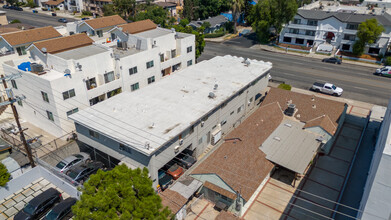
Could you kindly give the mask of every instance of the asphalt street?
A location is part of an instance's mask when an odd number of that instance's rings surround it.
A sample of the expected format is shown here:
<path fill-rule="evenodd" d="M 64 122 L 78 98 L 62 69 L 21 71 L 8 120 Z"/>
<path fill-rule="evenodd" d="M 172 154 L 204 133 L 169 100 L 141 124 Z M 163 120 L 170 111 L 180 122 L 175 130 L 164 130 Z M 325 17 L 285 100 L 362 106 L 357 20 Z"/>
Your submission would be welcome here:
<path fill-rule="evenodd" d="M 21 21 L 22 23 L 30 25 L 37 27 L 52 26 L 59 26 L 64 24 L 65 23 L 58 22 L 58 19 L 63 17 L 55 16 L 51 16 L 41 13 L 35 13 L 24 11 L 19 11 L 7 9 L 0 9 L 7 12 L 6 13 L 8 21 L 13 21 L 11 20 L 17 19 Z M 74 21 L 76 20 L 74 19 L 66 18 L 69 22 Z"/>
<path fill-rule="evenodd" d="M 291 55 L 283 54 L 248 48 L 254 44 L 251 39 L 240 37 L 223 43 L 211 43 L 207 42 L 203 53 L 198 61 L 212 58 L 215 56 L 230 55 L 260 60 L 269 61 L 273 63 L 273 67 L 271 73 L 273 79 L 280 80 L 295 87 L 303 89 L 309 89 L 314 82 L 329 82 L 344 89 L 343 97 L 384 106 L 386 107 L 391 96 L 391 78 L 387 78 L 373 75 L 375 68 L 367 67 L 351 64 L 342 63 L 341 65 L 326 63 L 322 63 L 320 59 Z"/>

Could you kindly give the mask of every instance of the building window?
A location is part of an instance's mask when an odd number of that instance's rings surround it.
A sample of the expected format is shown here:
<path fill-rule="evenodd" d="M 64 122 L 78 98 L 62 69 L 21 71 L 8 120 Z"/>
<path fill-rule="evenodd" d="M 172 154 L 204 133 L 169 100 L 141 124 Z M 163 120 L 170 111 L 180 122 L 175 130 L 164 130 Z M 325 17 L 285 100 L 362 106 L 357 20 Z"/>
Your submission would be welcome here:
<path fill-rule="evenodd" d="M 122 92 L 122 88 L 120 87 L 118 88 L 108 92 L 107 94 L 107 98 L 110 98 Z"/>
<path fill-rule="evenodd" d="M 297 43 L 295 44 L 304 44 L 304 39 L 298 38 L 297 38 L 295 42 Z"/>
<path fill-rule="evenodd" d="M 316 20 L 308 20 L 307 23 L 307 25 L 312 26 L 317 26 L 318 25 L 318 21 Z"/>
<path fill-rule="evenodd" d="M 294 19 L 293 24 L 301 24 L 301 19 Z"/>
<path fill-rule="evenodd" d="M 187 61 L 187 66 L 191 66 L 192 64 L 192 60 L 188 60 L 190 61 Z"/>
<path fill-rule="evenodd" d="M 47 112 L 47 116 L 49 120 L 54 121 L 53 114 L 53 113 L 49 111 L 45 111 Z"/>
<path fill-rule="evenodd" d="M 315 36 L 315 31 L 311 30 L 306 30 L 306 35 L 311 36 Z"/>
<path fill-rule="evenodd" d="M 192 46 L 188 46 L 190 47 L 187 47 L 187 53 L 193 52 L 192 51 Z"/>
<path fill-rule="evenodd" d="M 26 52 L 25 48 L 26 50 L 25 46 L 20 46 L 22 47 L 17 47 L 16 49 L 19 56 L 27 54 L 26 53 Z"/>
<path fill-rule="evenodd" d="M 23 104 L 22 100 L 18 100 L 17 102 L 19 106 L 23 106 Z"/>
<path fill-rule="evenodd" d="M 295 34 L 299 34 L 299 29 L 295 29 L 291 28 L 290 30 L 289 28 L 289 33 Z"/>
<path fill-rule="evenodd" d="M 377 48 L 370 47 L 368 51 L 368 54 L 379 54 L 380 50 L 381 49 Z"/>
<path fill-rule="evenodd" d="M 148 84 L 150 84 L 154 82 L 155 82 L 155 76 L 151 76 L 153 77 L 149 77 L 148 80 Z"/>
<path fill-rule="evenodd" d="M 180 69 L 181 65 L 181 63 L 177 63 L 179 64 L 174 64 L 176 65 L 172 66 L 172 72 L 174 72 L 179 69 Z"/>
<path fill-rule="evenodd" d="M 199 140 L 198 144 L 202 144 L 203 140 L 202 136 Z"/>
<path fill-rule="evenodd" d="M 69 111 L 66 112 L 67 116 L 69 116 L 77 112 L 78 112 L 78 108 L 74 108 L 76 109 L 73 109 Z"/>
<path fill-rule="evenodd" d="M 342 50 L 349 51 L 350 49 L 350 44 L 342 44 Z"/>
<path fill-rule="evenodd" d="M 87 90 L 89 90 L 97 87 L 95 76 L 94 78 L 88 79 L 86 80 L 86 84 Z"/>
<path fill-rule="evenodd" d="M 244 108 L 244 105 L 240 106 L 237 110 L 237 113 L 241 112 Z"/>
<path fill-rule="evenodd" d="M 135 90 L 139 89 L 139 83 L 134 83 L 136 84 L 132 84 L 131 87 L 131 91 L 135 91 Z"/>
<path fill-rule="evenodd" d="M 234 111 L 233 111 L 229 114 L 232 115 L 234 114 Z"/>
<path fill-rule="evenodd" d="M 314 44 L 314 40 L 307 40 L 307 44 L 310 46 L 312 46 Z"/>
<path fill-rule="evenodd" d="M 15 89 L 18 89 L 17 85 L 15 80 L 11 80 L 12 87 Z"/>
<path fill-rule="evenodd" d="M 41 91 L 41 94 L 44 101 L 49 103 L 49 101 L 48 96 L 46 92 Z"/>
<path fill-rule="evenodd" d="M 292 39 L 291 37 L 284 37 L 283 40 L 284 42 L 291 43 Z"/>
<path fill-rule="evenodd" d="M 130 154 L 132 153 L 130 148 L 129 147 L 122 144 L 119 144 L 119 149 L 120 151 L 124 151 Z"/>
<path fill-rule="evenodd" d="M 89 130 L 89 133 L 90 137 L 95 137 L 93 138 L 99 139 L 100 136 L 99 133 L 92 130 Z"/>
<path fill-rule="evenodd" d="M 75 90 L 73 89 L 70 90 L 62 93 L 63 95 L 63 99 L 65 100 L 71 98 L 75 96 Z"/>
<path fill-rule="evenodd" d="M 349 34 L 344 34 L 343 40 L 355 41 L 355 37 L 357 36 Z"/>
<path fill-rule="evenodd" d="M 224 121 L 221 121 L 220 125 L 221 123 L 221 127 L 222 126 L 226 124 L 227 122 L 227 120 L 222 120 Z"/>
<path fill-rule="evenodd" d="M 97 32 L 96 30 L 96 34 L 99 36 L 97 37 L 103 37 L 103 31 L 102 30 L 98 30 Z"/>
<path fill-rule="evenodd" d="M 154 66 L 154 61 L 153 60 L 146 63 L 147 70 L 148 69 Z"/>
<path fill-rule="evenodd" d="M 112 72 L 105 73 L 104 76 L 105 83 L 108 83 L 115 80 L 114 73 L 114 71 L 110 71 Z"/>
<path fill-rule="evenodd" d="M 160 61 L 163 62 L 164 62 L 164 54 L 160 54 Z"/>
<path fill-rule="evenodd" d="M 176 57 L 176 49 L 172 50 L 171 51 L 171 57 L 174 58 Z"/>
<path fill-rule="evenodd" d="M 355 30 L 359 29 L 358 28 L 358 26 L 359 24 L 352 23 L 348 23 L 346 29 Z"/>
<path fill-rule="evenodd" d="M 132 75 L 137 73 L 138 71 L 137 70 L 137 66 L 130 68 L 129 71 L 129 75 Z"/>

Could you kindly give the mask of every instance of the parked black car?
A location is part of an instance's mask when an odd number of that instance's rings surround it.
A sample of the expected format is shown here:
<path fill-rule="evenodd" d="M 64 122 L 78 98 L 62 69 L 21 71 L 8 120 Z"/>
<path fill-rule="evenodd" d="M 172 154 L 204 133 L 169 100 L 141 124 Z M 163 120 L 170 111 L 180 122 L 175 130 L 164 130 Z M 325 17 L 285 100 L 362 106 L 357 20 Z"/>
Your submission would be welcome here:
<path fill-rule="evenodd" d="M 8 7 L 8 9 L 12 9 L 15 10 L 17 6 L 14 6 L 12 5 Z"/>
<path fill-rule="evenodd" d="M 49 211 L 43 219 L 44 220 L 60 220 L 65 218 L 66 217 L 70 217 L 73 215 L 71 211 L 71 207 L 78 201 L 74 198 L 67 198 L 58 204 Z"/>
<path fill-rule="evenodd" d="M 8 9 L 9 9 L 10 6 L 6 5 L 2 5 L 4 6 L 1 8 Z"/>
<path fill-rule="evenodd" d="M 68 22 L 66 18 L 61 18 L 57 20 L 59 21 L 57 22 L 66 23 Z"/>
<path fill-rule="evenodd" d="M 49 189 L 43 192 L 31 200 L 26 204 L 24 208 L 15 215 L 14 220 L 26 220 L 39 219 L 57 203 L 61 201 L 62 201 L 62 196 L 60 192 L 53 188 L 49 188 Z"/>
<path fill-rule="evenodd" d="M 187 169 L 188 169 L 197 161 L 196 158 L 193 157 L 189 155 L 185 154 L 182 154 L 178 155 L 178 157 L 174 158 L 174 162 L 175 161 L 181 166 Z"/>
<path fill-rule="evenodd" d="M 164 190 L 173 182 L 173 178 L 170 175 L 166 174 L 166 172 L 162 170 L 159 170 L 158 173 L 159 184 L 162 190 Z"/>
<path fill-rule="evenodd" d="M 72 183 L 75 184 L 85 182 L 83 181 L 87 180 L 90 175 L 95 173 L 100 169 L 104 167 L 104 164 L 101 162 L 96 161 L 86 164 L 80 164 L 74 167 L 73 167 L 66 172 L 66 175 L 70 178 Z"/>
<path fill-rule="evenodd" d="M 332 58 L 325 58 L 321 61 L 324 62 L 337 64 L 341 64 L 343 62 L 341 60 L 335 57 L 330 57 Z"/>
<path fill-rule="evenodd" d="M 23 8 L 19 7 L 15 7 L 15 10 L 19 11 L 23 11 Z"/>

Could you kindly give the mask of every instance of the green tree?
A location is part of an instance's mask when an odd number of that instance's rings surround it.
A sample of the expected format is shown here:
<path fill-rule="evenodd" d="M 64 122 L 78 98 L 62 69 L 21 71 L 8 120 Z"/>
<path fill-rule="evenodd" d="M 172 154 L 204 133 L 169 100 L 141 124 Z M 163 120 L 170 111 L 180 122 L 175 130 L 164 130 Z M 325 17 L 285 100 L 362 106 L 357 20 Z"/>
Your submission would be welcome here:
<path fill-rule="evenodd" d="M 130 16 L 134 16 L 136 7 L 136 0 L 113 0 L 114 10 L 115 11 L 120 15 L 126 18 Z"/>
<path fill-rule="evenodd" d="M 137 13 L 134 20 L 138 21 L 140 20 L 151 19 L 154 23 L 162 25 L 160 26 L 163 27 L 167 27 L 168 11 L 159 6 L 156 5 L 153 5 L 146 7 L 146 9 L 142 12 Z"/>
<path fill-rule="evenodd" d="M 3 187 L 9 182 L 10 178 L 10 174 L 9 174 L 7 169 L 5 165 L 2 163 L 0 163 L 0 186 Z"/>
<path fill-rule="evenodd" d="M 244 6 L 244 1 L 242 0 L 232 0 L 232 11 L 234 26 L 234 33 L 237 33 L 237 24 L 238 16 L 240 15 L 241 11 Z"/>
<path fill-rule="evenodd" d="M 247 25 L 251 25 L 251 24 L 248 20 L 249 17 L 251 13 L 253 6 L 252 4 L 251 4 L 253 0 L 244 0 L 244 9 L 243 7 L 244 20 L 246 21 Z"/>
<path fill-rule="evenodd" d="M 185 19 L 181 19 L 179 23 L 182 27 L 185 27 L 190 23 L 188 19 L 184 18 Z"/>
<path fill-rule="evenodd" d="M 154 191 L 152 187 L 152 181 L 148 176 L 148 171 L 145 167 L 142 171 L 140 168 L 134 170 L 130 169 L 125 165 L 115 166 L 113 170 L 105 172 L 100 169 L 96 174 L 91 176 L 89 181 L 85 182 L 82 191 L 81 199 L 72 207 L 72 211 L 75 215 L 75 219 L 90 219 L 92 220 L 99 219 L 166 219 L 170 216 L 170 212 L 167 207 L 163 208 L 160 197 Z"/>
<path fill-rule="evenodd" d="M 211 24 L 208 22 L 206 21 L 202 23 L 202 27 L 204 27 L 206 29 L 211 27 Z"/>
<path fill-rule="evenodd" d="M 17 19 L 15 19 L 11 21 L 10 24 L 21 23 L 21 21 Z"/>
<path fill-rule="evenodd" d="M 33 0 L 27 0 L 27 2 L 26 6 L 32 8 L 38 7 L 37 6 L 34 2 Z"/>
<path fill-rule="evenodd" d="M 356 55 L 360 55 L 364 52 L 365 46 L 366 45 L 375 43 L 385 29 L 382 25 L 378 23 L 377 19 L 373 18 L 374 19 L 368 19 L 360 24 L 358 27 L 357 35 L 358 39 L 353 46 L 353 53 Z"/>
<path fill-rule="evenodd" d="M 292 20 L 294 16 L 297 12 L 297 8 L 298 8 L 296 0 L 263 0 L 258 2 L 256 6 L 252 9 L 249 20 L 253 24 L 253 28 L 256 29 L 257 35 L 260 41 L 264 41 L 270 37 L 270 31 L 272 28 L 275 30 L 278 40 L 278 34 L 281 32 L 283 25 L 287 23 Z M 261 33 L 261 31 L 266 31 L 266 33 Z"/>
<path fill-rule="evenodd" d="M 116 13 L 114 9 L 114 5 L 112 4 L 107 4 L 103 6 L 104 17 L 105 16 L 111 16 L 116 14 Z"/>
<path fill-rule="evenodd" d="M 7 0 L 6 2 L 10 5 L 16 5 L 18 1 L 19 0 Z"/>

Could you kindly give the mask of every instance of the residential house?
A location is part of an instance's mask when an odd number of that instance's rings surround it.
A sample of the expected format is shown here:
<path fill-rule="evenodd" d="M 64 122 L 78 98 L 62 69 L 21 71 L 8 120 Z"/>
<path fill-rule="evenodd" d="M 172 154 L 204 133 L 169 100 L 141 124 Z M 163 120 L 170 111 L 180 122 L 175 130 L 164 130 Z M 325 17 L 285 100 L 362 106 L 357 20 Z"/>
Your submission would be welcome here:
<path fill-rule="evenodd" d="M 368 176 L 364 189 L 363 195 L 358 210 L 356 218 L 366 220 L 373 220 L 388 219 L 391 214 L 391 179 L 389 173 L 391 165 L 391 100 L 390 100 L 382 122 L 381 121 L 381 126 L 378 132 L 377 140 L 372 160 L 368 174 L 363 174 Z"/>
<path fill-rule="evenodd" d="M 224 203 L 229 211 L 241 216 L 246 211 L 257 192 L 261 190 L 277 165 L 298 174 L 304 174 L 318 152 L 325 153 L 332 144 L 334 136 L 329 137 L 330 134 L 334 135 L 342 124 L 346 113 L 346 104 L 312 96 L 279 89 L 272 88 L 267 94 L 260 107 L 224 138 L 220 147 L 210 155 L 192 171 L 191 176 L 204 183 L 201 191 L 207 199 L 215 203 Z M 293 115 L 286 111 L 289 105 L 294 104 Z"/>
<path fill-rule="evenodd" d="M 87 11 L 89 11 L 94 14 L 98 15 L 103 16 L 104 11 L 103 10 L 104 5 L 112 4 L 112 0 L 82 0 L 82 8 Z"/>
<path fill-rule="evenodd" d="M 366 20 L 375 18 L 380 24 L 384 26 L 385 30 L 376 42 L 367 46 L 363 53 L 378 55 L 386 52 L 390 42 L 391 30 L 391 15 L 383 10 L 384 11 L 367 11 L 366 8 L 351 6 L 329 8 L 325 6 L 320 6 L 316 8 L 307 9 L 308 5 L 305 9 L 298 9 L 297 13 L 294 17 L 292 21 L 285 25 L 280 34 L 279 42 L 281 43 L 315 47 L 318 51 L 331 52 L 334 50 L 339 49 L 346 52 L 353 52 L 353 45 L 358 39 L 356 35 L 359 24 L 366 21 Z"/>
<path fill-rule="evenodd" d="M 102 44 L 96 42 L 85 34 L 77 34 L 33 43 L 27 50 L 30 55 L 19 59 L 7 60 L 3 65 L 6 74 L 22 73 L 22 77 L 11 81 L 14 93 L 19 96 L 25 95 L 26 99 L 17 106 L 19 112 L 22 118 L 58 137 L 62 136 L 75 129 L 74 123 L 68 120 L 68 116 L 80 110 L 110 98 L 123 91 L 134 91 L 158 81 L 162 78 L 162 67 L 169 66 L 171 61 L 179 62 L 183 69 L 195 62 L 195 53 L 186 51 L 188 47 L 194 48 L 194 36 L 188 34 L 175 38 L 174 34 L 169 35 L 173 38 L 159 38 L 159 34 L 166 35 L 164 31 L 155 33 L 155 38 L 159 40 L 160 45 L 177 47 L 180 54 L 184 54 L 161 63 L 160 48 L 149 43 L 144 47 L 137 47 L 137 41 L 129 41 L 126 45 L 115 42 Z M 143 28 L 137 30 L 138 34 L 143 34 Z M 130 39 L 134 35 L 129 35 Z"/>
<path fill-rule="evenodd" d="M 228 18 L 227 18 L 223 15 L 219 15 L 217 16 L 208 18 L 208 19 L 197 21 L 191 21 L 189 24 L 189 26 L 193 27 L 195 29 L 200 27 L 206 22 L 210 23 L 210 27 L 206 28 L 204 32 L 205 33 L 213 33 L 223 27 L 228 22 Z"/>
<path fill-rule="evenodd" d="M 135 45 L 136 49 L 148 50 L 146 49 L 158 48 L 160 61 L 159 59 L 162 77 L 167 76 L 176 71 L 195 64 L 195 36 L 190 34 L 182 33 L 171 30 L 158 27 L 151 20 L 147 19 L 148 20 L 139 21 L 121 25 L 118 26 L 109 31 L 111 39 L 116 39 L 118 44 L 126 43 L 126 45 Z"/>
<path fill-rule="evenodd" d="M 55 11 L 56 9 L 63 10 L 65 9 L 64 6 L 65 8 L 64 4 L 64 0 L 48 0 L 50 1 L 42 2 L 42 5 L 48 9 L 48 10 Z"/>
<path fill-rule="evenodd" d="M 391 1 L 389 0 L 364 0 L 362 3 L 363 6 L 373 6 L 371 5 L 381 8 L 390 8 L 391 6 Z"/>
<path fill-rule="evenodd" d="M 272 67 L 271 63 L 229 56 L 222 57 L 218 56 L 182 70 L 166 79 L 134 92 L 126 92 L 71 115 L 70 117 L 75 123 L 78 140 L 101 154 L 110 155 L 111 161 L 124 162 L 131 168 L 142 167 L 148 167 L 155 188 L 158 184 L 158 171 L 186 149 L 197 157 L 203 153 L 207 147 L 211 147 L 221 141 L 221 137 L 234 127 L 238 125 L 256 106 L 267 86 L 269 72 Z"/>
<path fill-rule="evenodd" d="M 177 15 L 177 11 L 176 10 L 177 4 L 173 2 L 155 2 L 153 3 L 161 7 L 169 12 L 169 16 L 174 17 L 178 16 Z"/>
<path fill-rule="evenodd" d="M 5 33 L 0 35 L 0 50 L 3 55 L 11 54 L 16 52 L 19 56 L 26 55 L 26 48 L 34 42 L 40 41 L 48 39 L 61 37 L 61 34 L 52 27 L 48 25 L 48 27 L 37 28 L 33 29 L 17 31 L 18 32 Z"/>
<path fill-rule="evenodd" d="M 118 15 L 112 15 L 114 16 L 110 16 L 92 19 L 89 20 L 85 20 L 79 23 L 78 24 L 76 31 L 78 33 L 85 33 L 96 41 L 103 40 L 103 41 L 107 41 L 107 40 L 110 36 L 107 32 L 118 25 L 124 24 L 128 23 L 124 20 Z"/>
<path fill-rule="evenodd" d="M 83 9 L 84 4 L 83 6 L 83 1 L 81 0 L 66 0 L 64 1 L 65 9 L 66 10 L 68 10 L 70 12 L 81 12 L 84 8 Z"/>

